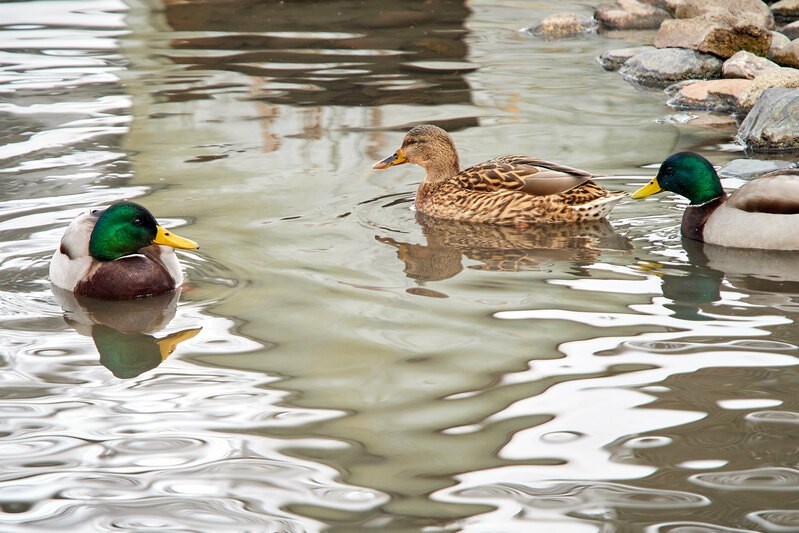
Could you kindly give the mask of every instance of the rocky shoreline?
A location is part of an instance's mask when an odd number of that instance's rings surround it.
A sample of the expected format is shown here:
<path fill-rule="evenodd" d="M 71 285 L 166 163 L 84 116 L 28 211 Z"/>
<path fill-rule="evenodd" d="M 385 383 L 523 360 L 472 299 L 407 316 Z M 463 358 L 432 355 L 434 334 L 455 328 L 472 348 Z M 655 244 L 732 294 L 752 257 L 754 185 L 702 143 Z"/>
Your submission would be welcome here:
<path fill-rule="evenodd" d="M 617 71 L 629 83 L 647 88 L 664 89 L 669 97 L 666 105 L 679 110 L 703 110 L 731 114 L 741 121 L 735 140 L 749 152 L 774 152 L 799 151 L 799 0 L 782 0 L 775 2 L 751 0 L 617 0 L 597 6 L 592 17 L 571 13 L 561 13 L 548 17 L 526 31 L 543 38 L 561 38 L 600 30 L 657 30 L 651 45 L 615 49 L 604 52 L 597 59 L 604 70 Z"/>

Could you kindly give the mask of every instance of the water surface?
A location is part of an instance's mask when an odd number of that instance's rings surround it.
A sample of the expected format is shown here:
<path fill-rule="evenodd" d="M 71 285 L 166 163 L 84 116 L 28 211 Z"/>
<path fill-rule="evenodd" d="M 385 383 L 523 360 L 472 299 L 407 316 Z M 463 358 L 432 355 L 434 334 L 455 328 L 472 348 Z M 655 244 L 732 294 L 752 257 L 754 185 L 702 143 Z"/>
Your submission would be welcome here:
<path fill-rule="evenodd" d="M 0 388 L 0 522 L 2 531 L 473 531 L 796 531 L 799 505 L 796 302 L 799 291 L 795 255 L 728 250 L 679 240 L 682 200 L 667 195 L 620 205 L 605 224 L 520 230 L 447 223 L 418 216 L 409 208 L 422 170 L 409 166 L 376 172 L 370 164 L 394 151 L 411 125 L 432 120 L 452 131 L 465 165 L 506 153 L 526 153 L 611 175 L 606 186 L 632 192 L 673 150 L 696 149 L 718 164 L 743 155 L 731 141 L 735 124 L 721 117 L 699 116 L 708 128 L 666 108 L 664 95 L 632 88 L 594 62 L 601 50 L 644 43 L 652 33 L 600 34 L 558 41 L 539 40 L 517 31 L 556 11 L 590 12 L 592 2 L 521 1 L 489 2 L 174 2 L 97 0 L 0 4 L 0 259 L 3 382 Z M 144 302 L 98 305 L 50 290 L 48 260 L 69 220 L 83 210 L 121 198 L 135 199 L 202 248 L 181 254 L 188 280 L 182 293 Z"/>

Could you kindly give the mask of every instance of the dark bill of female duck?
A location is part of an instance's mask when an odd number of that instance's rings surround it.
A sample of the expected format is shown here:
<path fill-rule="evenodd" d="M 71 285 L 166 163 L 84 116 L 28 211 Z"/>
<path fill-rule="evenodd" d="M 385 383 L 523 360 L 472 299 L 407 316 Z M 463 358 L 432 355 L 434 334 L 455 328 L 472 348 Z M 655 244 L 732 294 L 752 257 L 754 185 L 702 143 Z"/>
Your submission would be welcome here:
<path fill-rule="evenodd" d="M 725 192 L 714 167 L 705 157 L 692 152 L 680 152 L 672 155 L 663 162 L 656 176 L 646 185 L 633 193 L 632 198 L 639 199 L 664 191 L 674 192 L 688 199 L 689 203 L 682 217 L 681 233 L 684 238 L 730 247 L 778 250 L 799 250 L 799 171 L 792 169 L 779 170 L 762 175 L 746 183 L 728 196 Z"/>
<path fill-rule="evenodd" d="M 378 162 L 373 165 L 373 169 L 385 169 L 390 167 L 407 163 L 408 161 L 405 157 L 402 149 L 398 149 L 395 153 L 388 157 Z"/>
<path fill-rule="evenodd" d="M 178 287 L 183 281 L 182 271 L 174 249 L 198 249 L 198 243 L 177 235 L 161 226 L 147 209 L 133 202 L 118 202 L 103 210 L 94 210 L 76 217 L 66 230 L 50 264 L 50 280 L 56 286 L 89 297 L 115 300 L 128 299 L 165 293 Z"/>

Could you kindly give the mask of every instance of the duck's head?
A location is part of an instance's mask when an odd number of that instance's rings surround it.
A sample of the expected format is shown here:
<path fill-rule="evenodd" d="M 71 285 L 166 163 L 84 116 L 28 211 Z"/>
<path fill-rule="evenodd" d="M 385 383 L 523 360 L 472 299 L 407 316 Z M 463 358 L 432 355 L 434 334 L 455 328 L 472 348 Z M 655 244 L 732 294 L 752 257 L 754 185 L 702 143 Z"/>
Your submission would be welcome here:
<path fill-rule="evenodd" d="M 424 167 L 427 173 L 426 180 L 436 182 L 450 177 L 460 172 L 460 166 L 459 157 L 453 141 L 449 134 L 445 130 L 433 125 L 426 124 L 414 127 L 405 135 L 401 147 L 392 155 L 376 163 L 372 168 L 377 169 L 384 169 L 389 167 L 406 163 L 412 163 Z"/>
<path fill-rule="evenodd" d="M 92 231 L 89 242 L 89 252 L 93 258 L 103 261 L 109 261 L 135 253 L 140 249 L 155 243 L 181 249 L 195 249 L 199 247 L 197 243 L 174 234 L 160 226 L 150 212 L 141 205 L 131 202 L 119 202 L 111 205 L 100 215 Z"/>
<path fill-rule="evenodd" d="M 687 198 L 694 205 L 702 204 L 724 195 L 724 192 L 717 174 L 711 163 L 701 155 L 686 151 L 676 153 L 667 158 L 661 165 L 657 176 L 646 185 L 633 193 L 632 198 L 637 199 L 646 197 L 664 190 L 676 193 Z"/>

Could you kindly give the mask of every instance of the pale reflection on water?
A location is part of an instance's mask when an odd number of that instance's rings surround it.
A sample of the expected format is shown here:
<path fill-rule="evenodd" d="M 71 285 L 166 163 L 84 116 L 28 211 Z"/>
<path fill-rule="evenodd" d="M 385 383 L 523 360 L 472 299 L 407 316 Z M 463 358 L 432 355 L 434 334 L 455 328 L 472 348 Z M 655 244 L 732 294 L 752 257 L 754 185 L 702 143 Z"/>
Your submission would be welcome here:
<path fill-rule="evenodd" d="M 421 169 L 401 167 L 388 174 L 371 172 L 371 163 L 397 145 L 408 125 L 432 120 L 452 131 L 465 164 L 516 151 L 608 174 L 609 188 L 633 190 L 670 151 L 698 149 L 718 164 L 732 157 L 730 126 L 700 129 L 669 113 L 661 94 L 636 91 L 594 64 L 605 48 L 640 44 L 649 34 L 607 34 L 541 42 L 516 31 L 557 10 L 591 11 L 582 3 L 550 1 L 316 2 L 179 2 L 98 0 L 0 3 L 0 317 L 5 334 L 0 337 L 0 522 L 2 531 L 415 531 L 791 531 L 797 521 L 797 299 L 796 254 L 732 251 L 679 240 L 680 202 L 668 196 L 618 206 L 608 223 L 520 230 L 447 223 L 418 216 L 409 208 Z M 180 295 L 109 306 L 50 292 L 48 261 L 68 221 L 84 209 L 122 198 L 139 198 L 164 224 L 201 243 L 200 251 L 181 254 L 189 281 Z"/>

